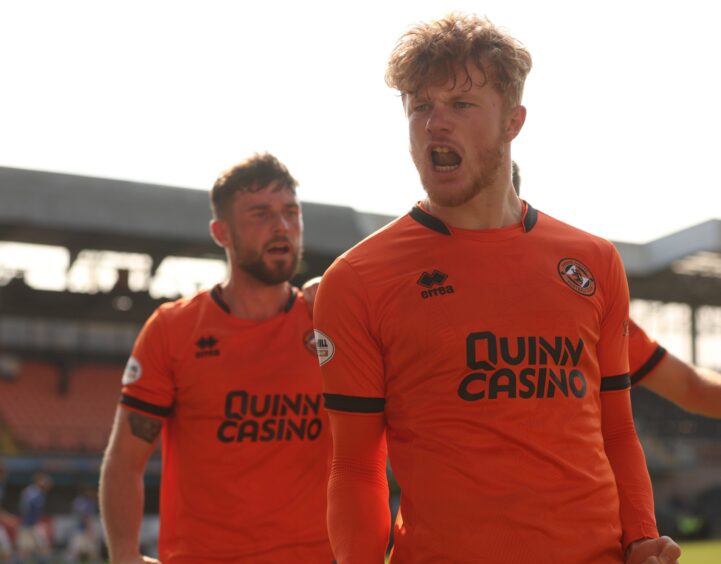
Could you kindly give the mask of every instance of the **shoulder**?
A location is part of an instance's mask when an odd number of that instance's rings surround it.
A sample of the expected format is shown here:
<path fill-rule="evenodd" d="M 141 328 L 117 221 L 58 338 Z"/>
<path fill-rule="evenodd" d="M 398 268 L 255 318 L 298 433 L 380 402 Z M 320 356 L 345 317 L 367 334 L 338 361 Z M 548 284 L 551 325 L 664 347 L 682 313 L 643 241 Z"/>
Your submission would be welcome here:
<path fill-rule="evenodd" d="M 159 305 L 146 321 L 136 341 L 135 354 L 140 354 L 140 351 L 152 350 L 169 352 L 167 347 L 173 348 L 184 346 L 188 337 L 194 332 L 212 306 L 219 308 L 214 302 L 208 291 L 203 291 L 191 297 L 182 298 Z"/>
<path fill-rule="evenodd" d="M 573 226 L 539 211 L 539 224 L 538 235 L 546 240 L 549 249 L 553 249 L 556 253 L 560 252 L 563 256 L 561 260 L 575 260 L 580 261 L 595 271 L 604 272 L 622 267 L 621 257 L 615 245 L 609 240 Z"/>
<path fill-rule="evenodd" d="M 615 247 L 611 241 L 564 222 L 544 213 L 539 211 L 540 224 L 543 228 L 538 231 L 550 237 L 561 238 L 571 243 L 582 245 L 591 248 L 596 248 L 604 252 L 610 252 L 615 251 Z"/>
<path fill-rule="evenodd" d="M 295 287 L 293 288 L 294 296 L 293 301 L 289 310 L 288 313 L 298 317 L 302 320 L 312 321 L 312 306 L 313 300 L 310 300 L 303 291 Z"/>
<path fill-rule="evenodd" d="M 197 293 L 194 296 L 181 298 L 163 303 L 156 309 L 151 318 L 160 318 L 170 321 L 178 321 L 188 317 L 194 317 L 201 310 L 205 308 L 213 300 L 208 290 Z"/>
<path fill-rule="evenodd" d="M 374 254 L 377 250 L 382 249 L 391 244 L 397 239 L 399 235 L 413 228 L 415 223 L 410 217 L 408 213 L 395 219 L 383 227 L 366 237 L 341 255 L 350 261 L 369 255 Z"/>
<path fill-rule="evenodd" d="M 433 232 L 417 223 L 408 213 L 398 218 L 364 239 L 339 256 L 328 271 L 351 269 L 359 277 L 363 279 L 371 279 L 378 275 L 384 276 L 396 265 L 407 262 L 410 252 L 423 247 L 423 240 L 429 236 L 433 236 Z M 325 280 L 328 272 L 322 276 Z"/>

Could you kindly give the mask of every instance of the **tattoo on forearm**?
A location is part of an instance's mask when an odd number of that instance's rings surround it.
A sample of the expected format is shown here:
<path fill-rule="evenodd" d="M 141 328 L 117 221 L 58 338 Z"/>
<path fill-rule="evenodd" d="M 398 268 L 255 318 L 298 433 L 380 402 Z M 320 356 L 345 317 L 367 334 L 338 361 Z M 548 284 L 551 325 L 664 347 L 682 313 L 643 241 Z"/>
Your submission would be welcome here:
<path fill-rule="evenodd" d="M 133 435 L 149 443 L 153 443 L 162 429 L 163 422 L 156 419 L 144 416 L 136 412 L 128 412 L 128 421 Z"/>

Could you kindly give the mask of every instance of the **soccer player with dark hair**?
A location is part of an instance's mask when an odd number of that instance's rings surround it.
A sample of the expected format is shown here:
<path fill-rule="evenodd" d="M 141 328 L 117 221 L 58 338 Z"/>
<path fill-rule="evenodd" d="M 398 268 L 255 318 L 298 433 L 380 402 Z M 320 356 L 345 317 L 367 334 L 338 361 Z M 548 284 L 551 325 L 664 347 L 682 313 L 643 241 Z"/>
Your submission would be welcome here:
<path fill-rule="evenodd" d="M 227 281 L 193 297 L 162 305 L 148 320 L 137 339 L 123 376 L 122 396 L 101 471 L 101 511 L 113 564 L 158 562 L 139 553 L 138 539 L 143 509 L 143 473 L 162 430 L 159 556 L 163 564 L 312 562 L 330 564 L 333 560 L 325 522 L 327 477 L 330 458 L 330 439 L 326 416 L 321 407 L 321 377 L 314 348 L 311 316 L 301 293 L 289 283 L 301 258 L 303 222 L 294 179 L 275 157 L 264 153 L 243 161 L 219 177 L 211 191 L 211 237 L 226 250 L 229 275 Z"/>
<path fill-rule="evenodd" d="M 385 461 L 387 452 L 401 491 L 402 527 L 396 531 L 393 564 L 449 562 L 588 564 L 676 562 L 681 549 L 669 538 L 659 538 L 654 517 L 652 491 L 642 451 L 634 429 L 629 396 L 628 335 L 628 290 L 621 260 L 612 243 L 555 220 L 517 197 L 511 183 L 511 143 L 523 126 L 527 111 L 521 103 L 524 82 L 532 61 L 525 47 L 488 21 L 474 16 L 455 15 L 414 27 L 401 37 L 391 56 L 386 76 L 388 84 L 400 91 L 409 124 L 410 152 L 428 197 L 404 215 L 338 258 L 323 277 L 315 306 L 316 345 L 323 372 L 325 404 L 331 418 L 333 457 L 328 493 L 328 527 L 335 556 L 340 564 L 382 564 L 389 531 Z"/>

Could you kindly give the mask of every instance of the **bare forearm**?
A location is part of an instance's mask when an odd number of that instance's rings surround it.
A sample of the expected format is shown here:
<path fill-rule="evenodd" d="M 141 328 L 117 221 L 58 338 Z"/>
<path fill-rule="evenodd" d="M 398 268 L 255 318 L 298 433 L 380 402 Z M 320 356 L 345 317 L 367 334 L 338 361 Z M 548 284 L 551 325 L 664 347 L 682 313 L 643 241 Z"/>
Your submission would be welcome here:
<path fill-rule="evenodd" d="M 139 533 L 142 519 L 144 504 L 144 494 L 143 469 L 124 460 L 120 457 L 109 454 L 104 461 L 101 472 L 100 485 L 100 505 L 103 524 L 105 529 L 111 562 L 118 562 L 140 556 L 139 547 Z"/>
<path fill-rule="evenodd" d="M 709 417 L 717 418 L 721 418 L 721 374 L 711 370 L 700 368 L 695 368 L 697 376 L 695 383 L 689 390 L 687 394 L 686 409 L 695 413 Z"/>
<path fill-rule="evenodd" d="M 670 354 L 640 383 L 655 393 L 675 403 L 687 411 L 700 414 L 708 417 L 721 418 L 721 374 L 712 370 L 695 367 Z"/>
<path fill-rule="evenodd" d="M 100 485 L 100 507 L 112 564 L 122 564 L 140 562 L 152 562 L 152 559 L 142 559 L 139 552 L 139 534 L 144 505 L 144 484 L 143 479 L 146 463 L 153 450 L 162 426 L 161 420 L 118 407 L 108 447 L 105 454 L 101 470 Z"/>

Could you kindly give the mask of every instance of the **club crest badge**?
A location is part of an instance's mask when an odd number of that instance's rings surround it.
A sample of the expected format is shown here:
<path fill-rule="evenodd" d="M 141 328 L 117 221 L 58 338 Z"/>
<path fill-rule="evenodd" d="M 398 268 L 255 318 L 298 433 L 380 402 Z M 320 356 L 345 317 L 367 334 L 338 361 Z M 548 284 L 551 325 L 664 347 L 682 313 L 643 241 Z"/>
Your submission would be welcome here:
<path fill-rule="evenodd" d="M 589 269 L 583 263 L 576 259 L 572 258 L 564 258 L 559 261 L 558 266 L 558 274 L 567 286 L 578 293 L 585 296 L 592 296 L 596 290 L 596 283 L 594 277 Z"/>
<path fill-rule="evenodd" d="M 316 342 L 315 333 L 312 329 L 305 333 L 303 338 L 304 344 L 306 348 L 313 356 L 317 356 Z"/>

